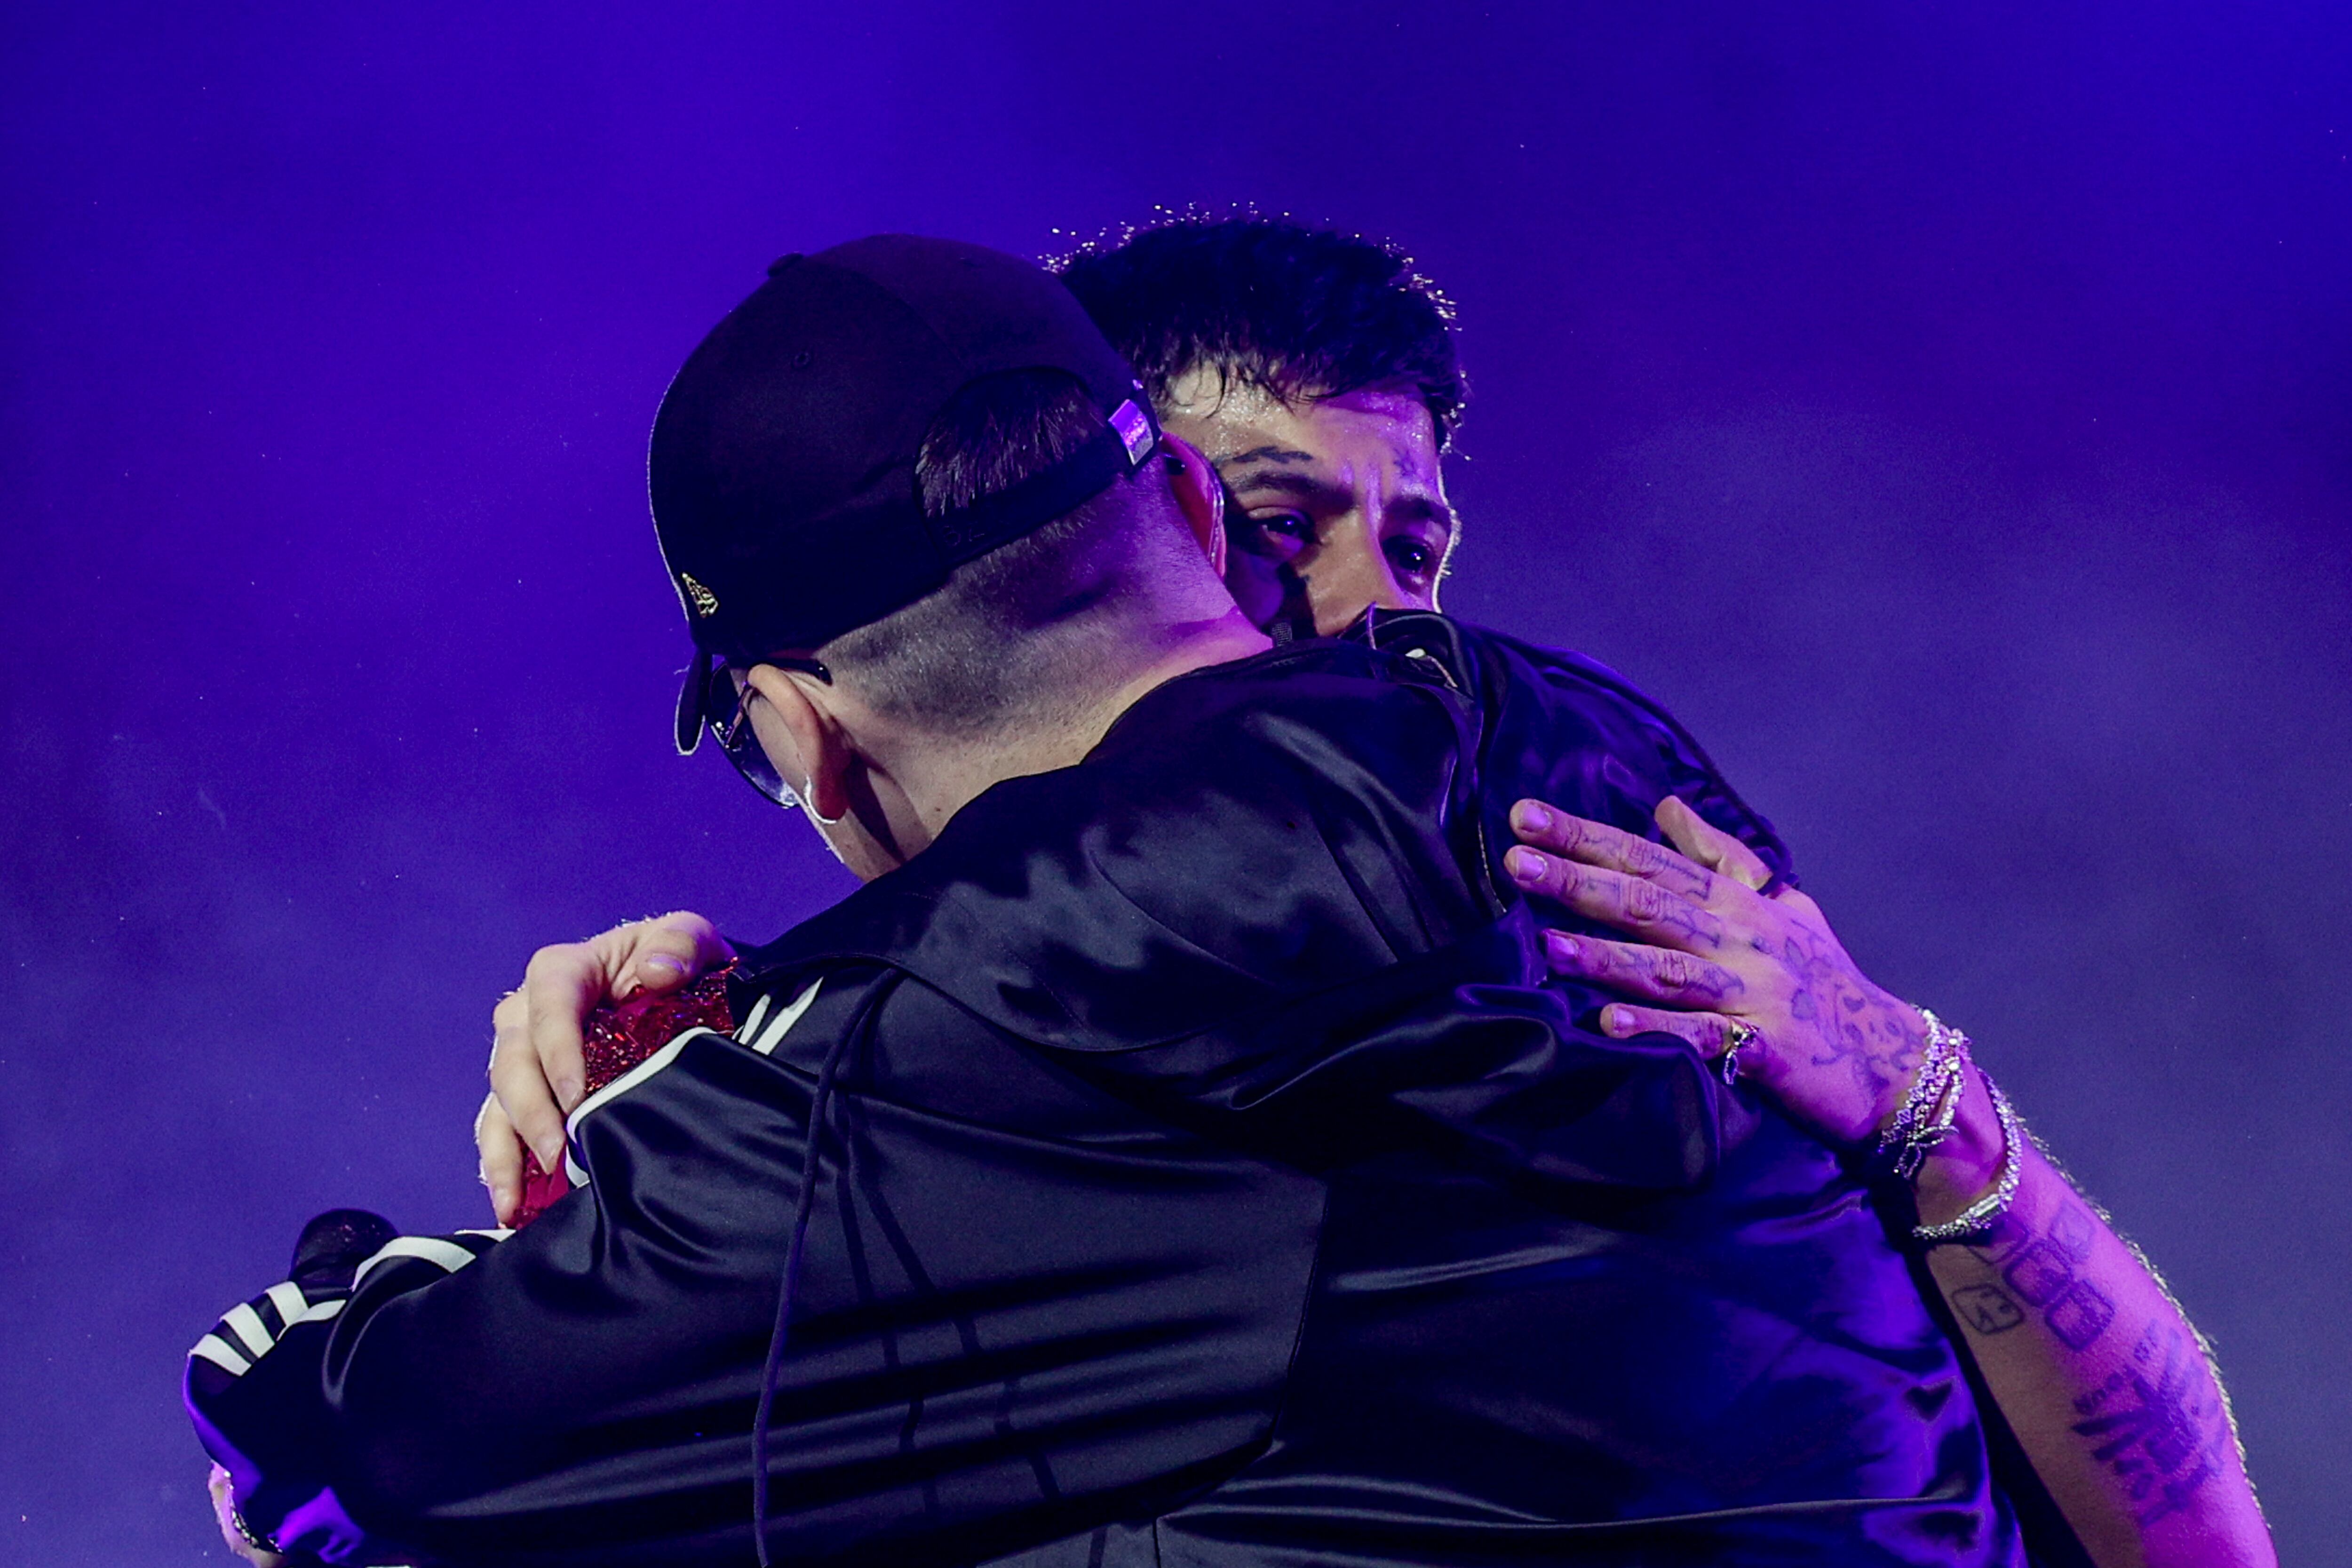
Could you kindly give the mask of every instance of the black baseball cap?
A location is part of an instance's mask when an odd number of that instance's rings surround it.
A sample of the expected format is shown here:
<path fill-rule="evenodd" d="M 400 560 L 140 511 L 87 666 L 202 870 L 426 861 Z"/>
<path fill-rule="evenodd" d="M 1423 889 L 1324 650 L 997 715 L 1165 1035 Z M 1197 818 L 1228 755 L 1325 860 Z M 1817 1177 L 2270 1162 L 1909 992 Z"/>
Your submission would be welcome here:
<path fill-rule="evenodd" d="M 1135 374 L 1059 280 L 1032 262 L 975 245 L 887 234 L 776 261 L 765 283 L 727 316 L 689 357 L 665 395 L 651 435 L 648 487 L 660 544 L 697 650 L 677 711 L 679 751 L 694 751 L 704 723 L 714 660 L 745 664 L 822 643 L 894 612 L 941 587 L 952 569 L 1060 517 L 1141 466 L 1158 443 L 1157 426 Z M 1023 369 L 1065 370 L 1085 384 L 1106 417 L 1103 429 L 1047 470 L 953 511 L 927 517 L 918 493 L 915 460 L 927 428 L 959 390 L 981 376 Z"/>

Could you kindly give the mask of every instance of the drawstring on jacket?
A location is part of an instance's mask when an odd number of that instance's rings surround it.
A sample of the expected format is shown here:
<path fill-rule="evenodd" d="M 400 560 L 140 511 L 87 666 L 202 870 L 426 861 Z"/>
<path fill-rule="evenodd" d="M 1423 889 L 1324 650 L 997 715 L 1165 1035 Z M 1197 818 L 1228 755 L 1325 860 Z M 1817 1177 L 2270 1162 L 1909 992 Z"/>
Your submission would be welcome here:
<path fill-rule="evenodd" d="M 801 1182 L 780 1283 L 776 1318 L 764 1365 L 753 1430 L 753 1517 L 757 1559 L 760 1568 L 771 1568 L 767 1542 L 769 1484 L 769 1426 L 820 1170 L 821 1143 L 838 1067 L 849 1045 L 870 1028 L 879 1004 L 896 986 L 890 980 L 884 980 L 866 999 L 858 1015 L 834 1042 L 822 1061 L 813 1096 Z"/>

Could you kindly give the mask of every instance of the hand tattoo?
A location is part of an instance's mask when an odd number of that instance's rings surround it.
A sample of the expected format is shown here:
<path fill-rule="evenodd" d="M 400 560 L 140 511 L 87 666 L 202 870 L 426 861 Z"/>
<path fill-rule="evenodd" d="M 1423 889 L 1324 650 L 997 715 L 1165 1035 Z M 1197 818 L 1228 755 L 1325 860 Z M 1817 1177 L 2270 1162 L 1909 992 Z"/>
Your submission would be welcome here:
<path fill-rule="evenodd" d="M 1780 960 L 1790 979 L 1790 1016 L 1810 1028 L 1818 1049 L 1811 1064 L 1820 1068 L 1845 1062 L 1855 1085 L 1870 1104 L 1888 1111 L 1920 1063 L 1923 1037 L 1916 1015 L 1868 984 L 1833 940 L 1821 942 L 1801 931 L 1786 938 Z"/>

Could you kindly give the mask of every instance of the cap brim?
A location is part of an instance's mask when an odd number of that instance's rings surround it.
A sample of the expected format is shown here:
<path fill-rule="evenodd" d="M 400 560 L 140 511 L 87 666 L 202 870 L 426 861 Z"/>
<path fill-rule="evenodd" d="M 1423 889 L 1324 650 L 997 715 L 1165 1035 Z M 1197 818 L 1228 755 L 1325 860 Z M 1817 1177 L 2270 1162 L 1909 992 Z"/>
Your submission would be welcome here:
<path fill-rule="evenodd" d="M 707 650 L 697 647 L 680 691 L 675 716 L 674 733 L 677 752 L 682 755 L 690 755 L 698 749 L 709 710 L 707 700 L 713 667 L 712 657 Z"/>

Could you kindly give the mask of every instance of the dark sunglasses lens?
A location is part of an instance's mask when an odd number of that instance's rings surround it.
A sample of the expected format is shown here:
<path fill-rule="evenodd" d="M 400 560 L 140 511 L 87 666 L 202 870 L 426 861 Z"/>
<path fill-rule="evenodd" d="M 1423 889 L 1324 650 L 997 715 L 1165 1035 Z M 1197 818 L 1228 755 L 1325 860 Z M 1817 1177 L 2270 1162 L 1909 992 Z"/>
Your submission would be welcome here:
<path fill-rule="evenodd" d="M 725 754 L 740 774 L 766 798 L 789 809 L 799 805 L 796 795 L 778 775 L 756 737 L 732 679 L 723 670 L 717 672 L 711 681 L 709 722 Z"/>

